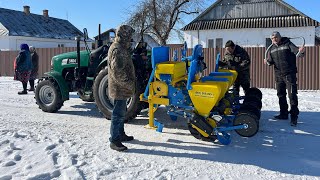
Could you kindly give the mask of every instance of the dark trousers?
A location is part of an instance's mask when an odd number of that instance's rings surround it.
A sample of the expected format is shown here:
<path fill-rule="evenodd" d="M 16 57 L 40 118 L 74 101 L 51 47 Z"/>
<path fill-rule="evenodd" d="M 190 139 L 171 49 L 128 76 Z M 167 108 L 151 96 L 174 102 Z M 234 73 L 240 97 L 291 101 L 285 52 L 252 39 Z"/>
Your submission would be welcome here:
<path fill-rule="evenodd" d="M 34 80 L 29 80 L 30 88 L 30 89 L 34 89 Z"/>
<path fill-rule="evenodd" d="M 124 134 L 125 134 L 124 129 L 124 124 L 127 107 L 126 106 L 126 100 L 114 100 L 114 107 L 111 118 L 111 123 L 110 132 L 111 136 L 109 140 L 112 142 L 119 141 L 120 141 L 120 136 Z"/>
<path fill-rule="evenodd" d="M 288 92 L 288 96 L 289 96 L 291 111 L 290 109 L 291 116 L 298 116 L 299 112 L 298 105 L 298 100 L 297 93 L 298 95 L 297 88 L 297 79 L 296 74 L 290 74 L 285 76 L 277 75 L 276 73 L 276 83 L 277 95 L 279 99 L 280 110 L 280 114 L 288 114 L 288 105 L 286 96 L 287 94 L 286 89 Z"/>
<path fill-rule="evenodd" d="M 23 87 L 23 91 L 27 91 L 27 82 L 22 82 Z"/>
<path fill-rule="evenodd" d="M 239 95 L 240 89 L 240 85 L 243 89 L 245 94 L 247 92 L 250 87 L 250 73 L 249 71 L 245 71 L 243 72 L 238 72 L 238 75 L 236 81 L 234 82 L 233 89 L 236 95 Z"/>

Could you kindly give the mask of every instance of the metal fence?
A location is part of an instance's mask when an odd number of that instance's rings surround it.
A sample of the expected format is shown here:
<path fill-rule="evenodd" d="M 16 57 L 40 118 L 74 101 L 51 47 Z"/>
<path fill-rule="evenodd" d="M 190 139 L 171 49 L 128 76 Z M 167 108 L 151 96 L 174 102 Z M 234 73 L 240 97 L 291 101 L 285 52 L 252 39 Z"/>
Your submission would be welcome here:
<path fill-rule="evenodd" d="M 37 52 L 39 56 L 39 76 L 41 76 L 46 72 L 50 70 L 50 68 L 51 58 L 56 55 L 63 53 L 69 52 L 76 51 L 76 47 L 64 47 L 62 48 L 37 48 Z M 12 76 L 14 75 L 13 64 L 14 60 L 17 56 L 19 52 L 20 51 L 0 51 L 0 75 L 3 76 Z"/>
<path fill-rule="evenodd" d="M 306 57 L 297 60 L 298 72 L 298 86 L 299 90 L 320 90 L 320 46 L 313 47 L 306 47 Z M 251 82 L 252 86 L 262 88 L 275 88 L 273 67 L 269 67 L 263 63 L 265 48 L 253 47 L 255 48 L 245 48 L 249 54 L 251 58 Z M 50 62 L 52 57 L 58 54 L 67 52 L 76 51 L 76 48 L 38 48 L 37 52 L 39 56 L 39 76 L 43 75 L 43 73 L 50 70 Z M 0 75 L 5 76 L 14 76 L 13 66 L 13 62 L 19 51 L 0 51 Z M 215 60 L 219 51 L 223 59 L 224 49 L 208 48 L 204 48 L 204 55 L 207 66 L 207 68 L 204 73 L 206 75 L 210 72 L 214 70 L 215 66 Z M 178 57 L 181 57 L 181 53 L 180 49 L 176 48 L 172 48 L 170 51 L 170 57 L 174 57 L 173 56 L 174 49 L 178 51 Z M 192 55 L 192 49 L 188 49 L 187 55 Z"/>
<path fill-rule="evenodd" d="M 298 72 L 297 76 L 298 80 L 298 86 L 299 90 L 320 90 L 320 46 L 316 46 L 314 47 L 306 47 L 305 57 L 297 60 Z M 275 88 L 275 82 L 274 71 L 273 66 L 268 66 L 263 63 L 264 55 L 266 48 L 262 47 L 254 47 L 250 48 L 245 48 L 247 51 L 251 59 L 250 76 L 251 74 L 251 86 L 255 87 L 264 88 Z M 206 75 L 214 70 L 215 66 L 215 61 L 218 53 L 220 53 L 223 59 L 224 49 L 208 48 L 204 48 L 204 55 L 205 61 L 207 65 L 207 70 L 203 73 Z M 180 49 L 175 49 L 170 49 L 170 57 L 173 57 L 174 50 L 178 51 L 179 58 L 181 54 Z M 187 50 L 187 55 L 192 55 L 192 49 Z"/>

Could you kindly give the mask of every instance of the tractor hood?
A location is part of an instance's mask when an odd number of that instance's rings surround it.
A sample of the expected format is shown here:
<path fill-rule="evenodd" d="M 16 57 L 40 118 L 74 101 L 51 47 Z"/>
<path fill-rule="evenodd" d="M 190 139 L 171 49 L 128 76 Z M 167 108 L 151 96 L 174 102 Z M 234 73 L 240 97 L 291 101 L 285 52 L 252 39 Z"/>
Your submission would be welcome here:
<path fill-rule="evenodd" d="M 77 65 L 77 53 L 75 50 L 74 52 L 70 52 L 57 55 L 52 58 L 51 65 L 51 69 L 55 71 L 60 72 L 64 69 L 67 68 L 76 67 Z M 89 55 L 90 55 L 88 51 L 84 50 L 85 51 L 80 51 L 80 66 L 83 67 L 87 67 L 89 63 Z"/>
<path fill-rule="evenodd" d="M 68 58 L 71 59 L 76 59 L 77 57 L 77 52 L 75 51 L 71 52 L 69 52 L 57 55 L 52 58 L 53 60 L 62 59 Z M 89 54 L 85 49 L 84 51 L 80 51 L 80 58 L 84 57 L 85 56 L 89 56 Z"/>

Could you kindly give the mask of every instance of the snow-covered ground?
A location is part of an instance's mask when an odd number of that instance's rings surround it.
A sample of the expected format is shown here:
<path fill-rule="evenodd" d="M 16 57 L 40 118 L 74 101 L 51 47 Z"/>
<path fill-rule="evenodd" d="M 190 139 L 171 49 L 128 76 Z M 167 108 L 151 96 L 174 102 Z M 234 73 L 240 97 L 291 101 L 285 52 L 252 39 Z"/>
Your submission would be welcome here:
<path fill-rule="evenodd" d="M 110 149 L 108 140 L 109 136 L 110 121 L 102 118 L 94 104 L 81 101 L 76 94 L 72 93 L 71 97 L 57 113 L 44 113 L 35 105 L 34 93 L 18 96 L 17 92 L 22 89 L 20 82 L 13 81 L 11 77 L 0 77 L 0 180 L 19 179 L 160 179 L 283 179 L 320 179 L 320 91 L 299 91 L 299 107 L 301 112 L 298 127 L 291 127 L 288 121 L 279 121 L 270 119 L 278 110 L 276 91 L 272 89 L 262 89 L 263 95 L 263 103 L 262 116 L 260 122 L 260 130 L 257 135 L 251 138 L 243 138 L 232 131 L 232 143 L 227 146 L 200 141 L 191 136 L 186 127 L 185 119 L 180 118 L 175 122 L 170 121 L 162 107 L 157 111 L 156 116 L 165 126 L 162 133 L 143 128 L 147 121 L 146 114 L 125 125 L 126 133 L 134 136 L 136 140 L 125 144 L 130 149 L 126 152 L 117 152 Z"/>

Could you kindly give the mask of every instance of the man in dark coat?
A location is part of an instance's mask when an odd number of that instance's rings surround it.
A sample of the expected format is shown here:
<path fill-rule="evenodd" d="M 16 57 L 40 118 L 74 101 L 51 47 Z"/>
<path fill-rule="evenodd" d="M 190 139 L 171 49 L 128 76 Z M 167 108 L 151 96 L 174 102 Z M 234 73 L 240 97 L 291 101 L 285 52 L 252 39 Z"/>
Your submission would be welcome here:
<path fill-rule="evenodd" d="M 117 30 L 115 40 L 110 47 L 108 51 L 108 84 L 109 98 L 114 99 L 114 107 L 111 118 L 110 141 L 110 148 L 118 151 L 122 151 L 127 150 L 127 147 L 122 144 L 123 141 L 130 141 L 134 139 L 133 136 L 127 136 L 124 131 L 124 125 L 126 110 L 126 103 L 127 99 L 133 96 L 135 92 L 136 86 L 136 79 L 134 66 L 132 60 L 132 56 L 131 41 L 134 30 L 133 28 L 127 25 L 121 25 Z"/>
<path fill-rule="evenodd" d="M 270 49 L 270 59 L 265 60 L 265 63 L 268 63 L 269 66 L 273 65 L 274 67 L 276 83 L 277 95 L 279 99 L 280 110 L 280 114 L 274 117 L 277 119 L 288 119 L 288 105 L 286 97 L 286 91 L 287 89 L 291 107 L 290 113 L 291 115 L 291 126 L 296 126 L 299 112 L 298 106 L 297 87 L 297 81 L 296 72 L 297 74 L 296 56 L 299 51 L 300 57 L 304 56 L 304 47 L 299 48 L 292 43 L 287 37 L 281 37 L 280 32 L 273 32 L 271 36 L 272 42 L 273 43 Z"/>
<path fill-rule="evenodd" d="M 220 61 L 219 62 L 219 67 L 221 68 L 225 68 L 229 69 L 236 70 L 238 74 L 237 78 L 233 86 L 234 91 L 236 95 L 239 95 L 240 87 L 241 86 L 246 94 L 247 91 L 250 87 L 250 62 L 251 64 L 250 58 L 247 52 L 241 47 L 237 45 L 235 45 L 233 41 L 230 40 L 226 42 L 225 47 L 226 52 L 225 53 L 224 58 Z"/>
<path fill-rule="evenodd" d="M 32 68 L 32 63 L 30 54 L 29 50 L 29 46 L 26 44 L 21 44 L 20 47 L 21 50 L 16 58 L 16 67 L 15 71 L 14 80 L 16 80 L 21 81 L 23 86 L 23 90 L 17 93 L 20 95 L 23 94 L 27 94 L 27 84 L 29 80 Z"/>
<path fill-rule="evenodd" d="M 32 61 L 33 69 L 32 69 L 29 81 L 30 87 L 29 91 L 34 91 L 34 82 L 37 77 L 38 73 L 39 63 L 39 57 L 36 51 L 35 47 L 31 46 L 30 47 L 31 59 Z"/>

